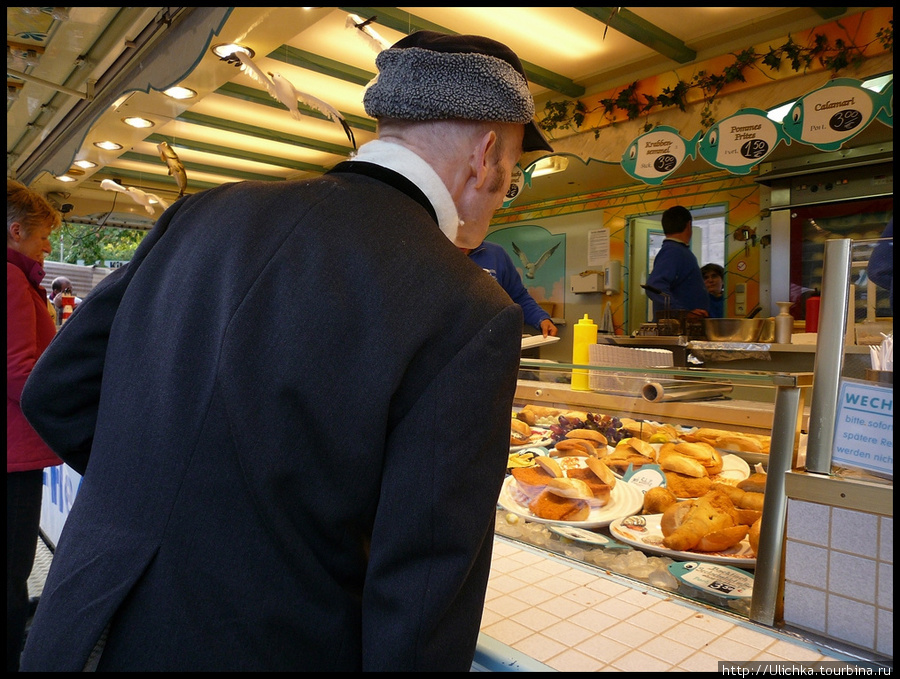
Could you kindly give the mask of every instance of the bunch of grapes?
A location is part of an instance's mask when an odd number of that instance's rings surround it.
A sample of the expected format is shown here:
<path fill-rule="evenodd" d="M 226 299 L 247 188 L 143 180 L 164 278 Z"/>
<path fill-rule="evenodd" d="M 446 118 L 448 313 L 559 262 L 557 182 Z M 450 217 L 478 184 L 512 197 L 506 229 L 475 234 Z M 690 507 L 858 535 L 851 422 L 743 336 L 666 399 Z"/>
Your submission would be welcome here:
<path fill-rule="evenodd" d="M 600 415 L 592 413 L 587 413 L 587 419 L 583 420 L 576 417 L 559 416 L 558 423 L 550 426 L 551 437 L 556 441 L 564 439 L 569 431 L 580 428 L 592 429 L 601 433 L 606 437 L 609 445 L 614 446 L 628 433 L 621 429 L 622 424 L 618 418 L 605 415 Z"/>

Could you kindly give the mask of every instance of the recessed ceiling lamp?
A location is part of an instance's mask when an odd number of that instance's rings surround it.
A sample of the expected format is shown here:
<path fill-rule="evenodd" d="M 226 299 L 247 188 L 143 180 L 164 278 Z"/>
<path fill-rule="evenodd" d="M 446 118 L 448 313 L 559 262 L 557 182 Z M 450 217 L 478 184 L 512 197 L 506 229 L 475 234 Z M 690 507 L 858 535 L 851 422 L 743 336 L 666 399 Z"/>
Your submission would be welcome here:
<path fill-rule="evenodd" d="M 85 169 L 89 169 L 93 168 L 97 166 L 97 164 L 89 160 L 76 160 L 73 164 L 81 168 Z"/>
<path fill-rule="evenodd" d="M 197 96 L 197 92 L 189 88 L 178 86 L 168 88 L 164 92 L 164 94 L 174 99 L 181 100 L 190 99 Z"/>
<path fill-rule="evenodd" d="M 99 142 L 95 142 L 93 146 L 106 150 L 119 150 L 123 148 L 120 144 L 110 141 L 103 141 Z"/>
<path fill-rule="evenodd" d="M 212 48 L 213 53 L 222 59 L 226 59 L 236 52 L 240 51 L 252 58 L 255 56 L 255 52 L 251 48 L 235 43 L 230 43 L 226 44 L 221 44 L 217 45 Z"/>
<path fill-rule="evenodd" d="M 134 116 L 126 117 L 122 119 L 124 123 L 135 128 L 148 128 L 154 126 L 154 122 L 148 119 L 140 117 Z"/>
<path fill-rule="evenodd" d="M 569 162 L 568 158 L 560 156 L 549 156 L 536 161 L 533 165 L 533 170 L 530 176 L 533 178 L 560 172 L 566 170 Z"/>
<path fill-rule="evenodd" d="M 55 176 L 55 179 L 62 182 L 72 182 L 77 181 L 74 177 L 67 175 L 63 175 L 59 176 Z"/>

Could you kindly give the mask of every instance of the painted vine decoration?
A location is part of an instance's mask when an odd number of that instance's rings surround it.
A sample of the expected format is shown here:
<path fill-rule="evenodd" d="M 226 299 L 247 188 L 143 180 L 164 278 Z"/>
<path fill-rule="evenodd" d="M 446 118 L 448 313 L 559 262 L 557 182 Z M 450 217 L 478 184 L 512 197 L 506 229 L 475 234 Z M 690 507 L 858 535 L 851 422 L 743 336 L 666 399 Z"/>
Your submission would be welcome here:
<path fill-rule="evenodd" d="M 717 96 L 727 85 L 736 82 L 744 82 L 747 69 L 765 67 L 774 72 L 786 64 L 796 73 L 807 69 L 817 60 L 825 68 L 836 74 L 845 69 L 859 67 L 865 58 L 864 54 L 869 45 L 857 46 L 840 38 L 831 43 L 826 35 L 815 34 L 812 46 L 806 47 L 789 38 L 781 47 L 772 48 L 765 54 L 759 54 L 751 47 L 735 55 L 734 61 L 720 73 L 699 72 L 688 82 L 680 80 L 672 87 L 665 87 L 659 95 L 637 94 L 638 85 L 637 81 L 619 91 L 616 96 L 600 100 L 599 106 L 589 110 L 582 100 L 547 102 L 544 108 L 544 116 L 539 125 L 545 131 L 564 129 L 579 130 L 588 115 L 600 111 L 614 125 L 616 111 L 623 112 L 629 121 L 657 109 L 678 107 L 682 112 L 686 111 L 688 94 L 692 89 L 701 91 L 705 101 L 701 114 L 701 125 L 705 131 L 716 122 L 711 109 Z M 893 52 L 893 19 L 888 26 L 879 29 L 875 39 L 886 51 Z M 594 137 L 599 137 L 601 127 L 593 127 Z M 644 126 L 645 131 L 652 129 L 654 125 L 649 122 Z"/>

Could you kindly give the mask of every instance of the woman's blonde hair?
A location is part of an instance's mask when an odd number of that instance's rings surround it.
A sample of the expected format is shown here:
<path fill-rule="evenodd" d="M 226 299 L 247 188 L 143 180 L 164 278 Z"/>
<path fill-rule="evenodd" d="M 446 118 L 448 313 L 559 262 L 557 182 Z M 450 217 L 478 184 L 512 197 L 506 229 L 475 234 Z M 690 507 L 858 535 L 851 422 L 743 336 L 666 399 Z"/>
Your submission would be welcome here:
<path fill-rule="evenodd" d="M 7 183 L 7 216 L 8 240 L 10 236 L 10 228 L 15 221 L 20 224 L 26 234 L 30 234 L 34 229 L 50 224 L 52 229 L 58 227 L 62 220 L 61 215 L 49 202 L 46 198 L 17 181 L 8 178 Z"/>

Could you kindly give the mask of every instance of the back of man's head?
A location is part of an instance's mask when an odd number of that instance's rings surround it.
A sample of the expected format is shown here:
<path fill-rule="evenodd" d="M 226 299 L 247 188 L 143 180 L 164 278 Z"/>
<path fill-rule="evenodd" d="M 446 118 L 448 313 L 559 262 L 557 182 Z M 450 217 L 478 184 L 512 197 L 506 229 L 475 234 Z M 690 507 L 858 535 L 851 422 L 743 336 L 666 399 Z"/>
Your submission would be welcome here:
<path fill-rule="evenodd" d="M 375 60 L 380 73 L 368 86 L 364 95 L 364 105 L 367 114 L 378 119 L 391 119 L 421 122 L 455 120 L 524 124 L 523 151 L 553 151 L 534 121 L 534 103 L 521 62 L 514 52 L 502 43 L 481 36 L 444 34 L 431 31 L 418 31 L 401 39 L 390 48 L 381 52 Z"/>
<path fill-rule="evenodd" d="M 687 209 L 680 205 L 676 205 L 665 210 L 661 219 L 663 230 L 666 235 L 672 235 L 679 234 L 685 231 L 692 221 L 691 213 Z"/>
<path fill-rule="evenodd" d="M 71 291 L 72 287 L 71 281 L 65 277 L 57 277 L 52 281 L 51 286 L 51 290 L 55 293 L 62 292 L 67 290 Z"/>

